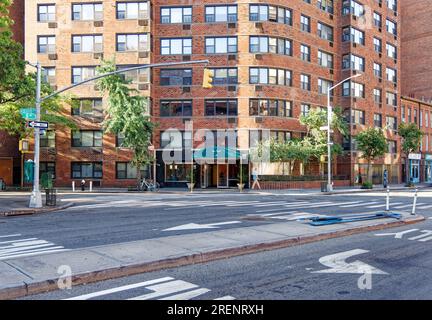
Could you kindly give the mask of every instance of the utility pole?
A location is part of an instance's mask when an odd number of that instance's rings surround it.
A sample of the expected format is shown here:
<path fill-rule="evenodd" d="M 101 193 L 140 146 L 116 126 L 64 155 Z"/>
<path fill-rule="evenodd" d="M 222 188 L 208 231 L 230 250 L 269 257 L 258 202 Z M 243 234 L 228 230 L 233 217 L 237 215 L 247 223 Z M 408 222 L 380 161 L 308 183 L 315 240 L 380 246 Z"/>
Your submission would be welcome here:
<path fill-rule="evenodd" d="M 35 147 L 34 156 L 34 176 L 33 189 L 30 200 L 29 207 L 32 208 L 42 208 L 42 198 L 39 186 L 39 174 L 40 160 L 39 162 L 40 156 L 40 128 L 36 127 L 34 130 Z M 36 64 L 37 71 L 36 98 L 36 121 L 40 121 L 40 117 L 41 113 L 40 111 L 41 101 L 41 74 L 42 70 L 41 66 L 38 61 Z"/>

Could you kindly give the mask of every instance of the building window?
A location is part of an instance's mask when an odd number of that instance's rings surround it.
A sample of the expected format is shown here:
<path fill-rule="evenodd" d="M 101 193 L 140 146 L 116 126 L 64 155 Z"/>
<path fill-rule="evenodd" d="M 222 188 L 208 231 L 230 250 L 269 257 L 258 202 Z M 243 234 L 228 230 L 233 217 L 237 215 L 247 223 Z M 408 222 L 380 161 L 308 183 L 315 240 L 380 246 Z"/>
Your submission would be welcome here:
<path fill-rule="evenodd" d="M 405 115 L 405 106 L 401 106 L 401 120 L 402 122 L 406 122 Z"/>
<path fill-rule="evenodd" d="M 395 36 L 397 35 L 397 27 L 396 23 L 388 19 L 386 19 L 386 28 L 387 32 L 391 33 L 392 34 Z"/>
<path fill-rule="evenodd" d="M 364 15 L 365 11 L 364 6 L 358 2 L 354 0 L 343 0 L 342 5 L 342 14 L 345 15 L 349 15 L 351 14 L 358 17 Z"/>
<path fill-rule="evenodd" d="M 72 103 L 72 109 L 71 114 L 74 116 L 90 116 L 94 115 L 98 112 L 102 117 L 102 99 L 100 98 L 93 98 L 89 99 L 74 99 Z"/>
<path fill-rule="evenodd" d="M 310 105 L 308 104 L 306 104 L 302 103 L 301 106 L 301 115 L 303 116 L 307 116 L 309 113 L 310 109 Z"/>
<path fill-rule="evenodd" d="M 41 176 L 46 173 L 47 173 L 49 178 L 54 179 L 52 180 L 56 179 L 56 166 L 55 162 L 40 162 L 39 173 L 40 171 L 40 176 Z"/>
<path fill-rule="evenodd" d="M 392 82 L 395 83 L 397 82 L 397 74 L 396 70 L 388 67 L 386 69 L 386 76 L 387 80 Z"/>
<path fill-rule="evenodd" d="M 319 65 L 324 67 L 332 69 L 333 67 L 333 55 L 322 51 L 320 50 L 318 50 L 318 61 Z"/>
<path fill-rule="evenodd" d="M 72 147 L 102 147 L 102 131 L 88 130 L 83 130 L 79 131 L 72 131 Z"/>
<path fill-rule="evenodd" d="M 42 69 L 42 82 L 43 82 L 54 85 L 56 81 L 56 68 L 54 67 L 45 67 L 45 65 Z"/>
<path fill-rule="evenodd" d="M 95 67 L 72 67 L 72 83 L 75 84 L 89 79 L 94 77 L 95 75 Z"/>
<path fill-rule="evenodd" d="M 364 72 L 365 70 L 365 59 L 362 57 L 352 54 L 346 54 L 348 55 L 344 55 L 342 61 L 342 65 L 343 69 L 349 69 Z"/>
<path fill-rule="evenodd" d="M 117 6 L 116 13 L 117 19 L 121 20 L 128 19 L 148 19 L 149 17 L 149 6 L 147 1 L 140 1 L 138 2 L 117 2 Z"/>
<path fill-rule="evenodd" d="M 327 25 L 320 22 L 318 22 L 318 36 L 324 40 L 333 41 L 333 29 L 332 27 Z"/>
<path fill-rule="evenodd" d="M 364 125 L 365 123 L 365 112 L 360 110 L 351 110 L 351 123 L 355 124 L 359 124 Z"/>
<path fill-rule="evenodd" d="M 397 11 L 397 0 L 386 0 L 387 4 L 387 7 L 392 10 L 395 11 Z"/>
<path fill-rule="evenodd" d="M 236 53 L 237 51 L 237 37 L 217 37 L 215 38 L 206 38 L 205 41 L 205 50 L 206 54 L 217 54 Z"/>
<path fill-rule="evenodd" d="M 352 82 L 347 82 L 343 83 L 342 97 L 343 96 L 348 97 L 348 96 L 356 98 L 364 98 L 364 84 L 362 84 L 351 81 Z"/>
<path fill-rule="evenodd" d="M 279 23 L 283 24 L 292 25 L 292 11 L 289 9 L 281 7 L 264 5 L 257 5 L 253 4 L 255 5 L 250 5 L 249 18 L 250 21 L 270 21 Z"/>
<path fill-rule="evenodd" d="M 374 126 L 377 128 L 382 128 L 382 115 L 380 114 L 374 114 Z"/>
<path fill-rule="evenodd" d="M 137 167 L 132 164 L 133 163 L 127 162 L 116 162 L 116 179 L 137 179 Z M 140 173 L 140 177 L 144 178 L 149 176 L 149 167 L 147 166 L 141 166 Z"/>
<path fill-rule="evenodd" d="M 237 6 L 235 5 L 222 5 L 218 6 L 206 6 L 205 9 L 205 20 L 207 23 L 220 22 L 236 22 L 237 20 Z"/>
<path fill-rule="evenodd" d="M 380 53 L 382 52 L 382 40 L 378 38 L 374 37 L 373 40 L 374 48 L 375 52 Z"/>
<path fill-rule="evenodd" d="M 283 100 L 263 99 L 249 99 L 249 112 L 250 116 L 267 116 L 288 117 L 292 117 L 292 102 Z"/>
<path fill-rule="evenodd" d="M 73 4 L 72 7 L 72 20 L 93 21 L 102 21 L 103 19 L 103 4 L 101 3 L 86 3 L 84 4 Z"/>
<path fill-rule="evenodd" d="M 188 86 L 192 85 L 192 69 L 162 69 L 160 72 L 160 85 L 163 86 Z"/>
<path fill-rule="evenodd" d="M 374 12 L 373 15 L 374 25 L 379 28 L 383 27 L 382 26 L 382 18 L 381 14 L 380 14 L 376 12 Z"/>
<path fill-rule="evenodd" d="M 166 164 L 165 167 L 165 182 L 188 182 L 187 177 L 188 172 L 190 172 L 191 166 L 190 164 L 181 163 L 175 164 L 177 163 L 173 163 L 171 164 Z"/>
<path fill-rule="evenodd" d="M 387 141 L 388 145 L 388 153 L 395 154 L 397 153 L 397 142 L 392 140 L 389 140 Z"/>
<path fill-rule="evenodd" d="M 306 45 L 302 44 L 301 47 L 301 59 L 304 61 L 310 62 L 311 60 L 310 47 Z"/>
<path fill-rule="evenodd" d="M 270 53 L 286 55 L 292 56 L 292 41 L 288 39 L 271 37 L 263 36 L 250 36 L 250 53 Z"/>
<path fill-rule="evenodd" d="M 387 116 L 386 119 L 386 123 L 387 129 L 389 129 L 395 131 L 397 130 L 397 120 L 396 118 L 391 116 Z"/>
<path fill-rule="evenodd" d="M 394 46 L 388 43 L 387 42 L 386 47 L 387 56 L 394 59 L 397 59 L 397 48 Z"/>
<path fill-rule="evenodd" d="M 373 65 L 374 75 L 379 78 L 382 78 L 382 65 L 378 63 L 375 63 L 374 61 Z"/>
<path fill-rule="evenodd" d="M 148 83 L 150 82 L 151 70 L 147 68 L 148 69 L 139 69 L 127 71 L 120 73 L 119 72 L 119 76 L 123 78 L 125 82 L 132 83 Z M 132 68 L 138 66 L 136 65 L 117 65 L 117 70 L 127 69 Z"/>
<path fill-rule="evenodd" d="M 190 38 L 173 38 L 171 39 L 161 39 L 161 55 L 188 55 L 192 54 L 192 39 Z"/>
<path fill-rule="evenodd" d="M 346 27 L 342 29 L 343 35 L 343 41 L 346 42 L 350 42 L 363 45 L 365 44 L 365 34 L 364 32 L 352 27 Z"/>
<path fill-rule="evenodd" d="M 318 81 L 318 92 L 321 94 L 328 94 L 328 89 L 329 89 L 333 86 L 333 82 L 331 81 L 319 78 Z"/>
<path fill-rule="evenodd" d="M 192 7 L 162 7 L 161 10 L 161 23 L 164 24 L 190 24 L 192 21 Z"/>
<path fill-rule="evenodd" d="M 381 99 L 382 93 L 381 89 L 375 89 L 377 88 L 373 89 L 374 101 L 375 103 L 380 104 L 382 103 L 382 97 Z"/>
<path fill-rule="evenodd" d="M 394 106 L 395 106 L 396 108 L 397 104 L 396 94 L 391 92 L 386 92 L 386 101 L 387 105 Z"/>
<path fill-rule="evenodd" d="M 309 91 L 311 90 L 311 83 L 310 79 L 311 79 L 310 75 L 301 74 L 300 78 L 301 82 L 300 80 L 301 85 L 301 89 Z"/>
<path fill-rule="evenodd" d="M 205 103 L 205 115 L 208 116 L 237 116 L 238 112 L 237 107 L 237 100 L 216 99 L 212 100 L 206 100 Z"/>
<path fill-rule="evenodd" d="M 56 37 L 54 36 L 38 36 L 38 53 L 44 54 L 55 53 L 56 51 Z"/>
<path fill-rule="evenodd" d="M 311 21 L 310 17 L 303 15 L 301 15 L 301 20 L 300 22 L 301 30 L 305 32 L 311 32 L 310 21 Z"/>
<path fill-rule="evenodd" d="M 264 68 L 260 68 L 250 67 L 250 84 L 263 84 L 278 85 L 282 85 L 291 86 L 292 84 L 291 71 L 282 69 Z"/>
<path fill-rule="evenodd" d="M 149 38 L 148 34 L 117 34 L 116 37 L 116 51 L 120 52 L 131 51 L 149 51 Z"/>
<path fill-rule="evenodd" d="M 103 50 L 103 36 L 101 35 L 88 35 L 84 36 L 81 35 L 77 36 L 72 36 L 72 52 L 80 52 L 87 53 L 98 52 L 102 52 Z"/>
<path fill-rule="evenodd" d="M 72 171 L 72 179 L 79 179 L 86 178 L 101 179 L 103 176 L 103 169 L 102 162 L 73 162 L 71 163 Z"/>
<path fill-rule="evenodd" d="M 317 6 L 318 8 L 331 14 L 335 13 L 334 12 L 334 5 L 333 0 L 318 0 L 317 2 Z"/>
<path fill-rule="evenodd" d="M 167 101 L 161 101 L 160 104 L 160 115 L 163 117 L 185 117 L 192 116 L 192 100 L 171 100 Z"/>
<path fill-rule="evenodd" d="M 222 86 L 227 85 L 234 85 L 238 83 L 238 81 L 237 68 L 213 68 L 215 69 L 211 69 L 213 73 L 213 85 L 218 85 Z"/>
<path fill-rule="evenodd" d="M 48 5 L 40 4 L 42 5 L 38 5 L 38 21 L 41 22 L 52 22 L 56 20 L 56 9 L 55 4 L 46 4 Z"/>
<path fill-rule="evenodd" d="M 55 148 L 55 131 L 51 130 L 49 130 L 44 133 L 44 134 L 40 136 L 40 147 Z"/>

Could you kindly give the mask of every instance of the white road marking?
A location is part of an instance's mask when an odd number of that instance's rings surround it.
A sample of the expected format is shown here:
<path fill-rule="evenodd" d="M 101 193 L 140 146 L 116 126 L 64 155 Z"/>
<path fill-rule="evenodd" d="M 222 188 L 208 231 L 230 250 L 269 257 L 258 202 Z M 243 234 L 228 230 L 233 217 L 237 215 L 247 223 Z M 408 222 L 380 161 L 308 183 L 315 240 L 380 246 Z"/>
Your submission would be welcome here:
<path fill-rule="evenodd" d="M 202 288 L 198 289 L 170 296 L 163 298 L 159 299 L 162 300 L 188 300 L 204 294 L 208 292 L 210 292 L 210 290 L 205 288 Z"/>
<path fill-rule="evenodd" d="M 192 289 L 198 288 L 198 286 L 194 284 L 180 280 L 174 280 L 169 282 L 155 285 L 146 287 L 148 289 L 155 292 L 134 297 L 127 300 L 146 300 L 160 297 Z"/>
<path fill-rule="evenodd" d="M 417 209 L 427 209 L 432 208 L 432 205 L 428 205 L 424 206 L 417 206 Z"/>
<path fill-rule="evenodd" d="M 21 234 L 11 234 L 9 235 L 4 235 L 0 236 L 0 238 L 16 237 L 21 236 Z"/>
<path fill-rule="evenodd" d="M 366 208 L 375 208 L 384 207 L 387 205 L 385 204 L 380 204 L 378 205 L 366 206 Z M 391 206 L 402 204 L 402 202 L 398 202 L 396 203 L 390 203 L 390 207 L 393 207 Z"/>
<path fill-rule="evenodd" d="M 362 274 L 366 273 L 373 274 L 388 274 L 388 273 L 362 262 L 358 260 L 348 264 L 345 260 L 353 256 L 363 254 L 369 252 L 368 250 L 358 249 L 353 250 L 347 251 L 325 256 L 320 258 L 319 262 L 329 268 L 324 270 L 314 271 L 311 273 L 339 273 Z"/>
<path fill-rule="evenodd" d="M 432 235 L 432 231 L 428 230 L 423 230 L 419 232 L 424 233 L 421 235 L 409 238 L 407 239 L 410 240 L 417 240 L 421 241 L 423 240 L 418 240 L 426 237 L 428 238 Z"/>
<path fill-rule="evenodd" d="M 228 296 L 224 296 L 219 298 L 213 299 L 216 300 L 235 300 L 235 298 L 231 296 L 227 295 Z"/>
<path fill-rule="evenodd" d="M 412 204 L 405 204 L 407 205 L 396 206 L 393 208 L 400 209 L 405 208 L 412 207 Z M 417 203 L 417 205 L 422 205 L 426 203 L 424 203 Z"/>
<path fill-rule="evenodd" d="M 66 251 L 63 246 L 58 246 L 53 243 L 48 241 L 35 238 L 26 238 L 24 239 L 20 239 L 5 241 L 0 242 L 0 260 L 4 260 L 9 259 L 20 257 L 31 256 L 48 253 L 55 252 Z"/>
<path fill-rule="evenodd" d="M 128 290 L 146 286 L 170 280 L 174 280 L 174 278 L 170 277 L 163 277 L 165 278 L 161 278 L 143 282 L 133 284 L 105 290 L 100 291 L 71 298 L 65 299 L 63 300 L 85 300 L 110 294 Z"/>
<path fill-rule="evenodd" d="M 203 229 L 213 229 L 217 228 L 222 225 L 237 224 L 242 222 L 240 221 L 227 221 L 229 222 L 224 222 L 208 224 L 201 224 L 191 223 L 178 226 L 162 230 L 163 231 L 173 231 L 184 230 Z"/>
<path fill-rule="evenodd" d="M 302 206 L 309 204 L 311 203 L 309 202 L 297 202 L 299 203 L 292 204 L 288 204 L 283 206 L 283 208 L 288 208 Z M 281 208 L 277 208 L 273 209 L 259 210 L 255 211 L 258 213 L 270 212 L 274 211 L 281 210 Z M 331 203 L 329 202 L 323 202 L 326 203 Z"/>
<path fill-rule="evenodd" d="M 362 201 L 363 202 L 361 202 L 357 204 L 346 205 L 342 205 L 339 207 L 343 208 L 347 208 L 356 207 L 365 206 L 367 204 L 369 205 L 379 203 L 375 201 L 376 202 L 366 202 L 366 203 Z"/>
<path fill-rule="evenodd" d="M 409 230 L 393 233 L 385 233 L 375 234 L 375 236 L 394 236 L 395 239 L 402 239 L 405 234 L 417 231 L 420 229 L 409 229 Z"/>
<path fill-rule="evenodd" d="M 54 247 L 44 250 L 34 250 L 33 252 L 27 251 L 24 253 L 17 254 L 13 255 L 4 256 L 0 257 L 0 260 L 12 259 L 20 257 L 25 257 L 39 255 L 47 253 L 62 252 L 69 251 L 69 249 L 61 249 L 64 247 L 59 246 L 58 247 Z"/>

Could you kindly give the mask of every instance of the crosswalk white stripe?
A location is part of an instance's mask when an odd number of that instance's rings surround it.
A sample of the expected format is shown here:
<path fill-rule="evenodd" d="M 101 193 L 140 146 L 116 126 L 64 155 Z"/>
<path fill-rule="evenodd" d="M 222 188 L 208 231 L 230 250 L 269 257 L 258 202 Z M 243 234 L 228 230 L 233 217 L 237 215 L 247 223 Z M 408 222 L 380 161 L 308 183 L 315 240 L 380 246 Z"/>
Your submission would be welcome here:
<path fill-rule="evenodd" d="M 417 209 L 428 209 L 432 207 L 432 205 L 428 205 L 424 206 L 418 206 Z"/>
<path fill-rule="evenodd" d="M 164 278 L 160 278 L 148 281 L 132 284 L 114 288 L 100 291 L 87 294 L 70 298 L 64 299 L 65 300 L 85 300 L 110 294 L 137 288 L 163 282 L 170 280 L 174 280 L 174 278 L 170 277 L 162 277 Z"/>
<path fill-rule="evenodd" d="M 379 202 L 360 202 L 362 203 L 347 205 L 340 205 L 341 208 L 347 208 L 356 207 L 363 206 L 367 204 L 375 204 Z"/>
<path fill-rule="evenodd" d="M 0 260 L 12 259 L 20 257 L 24 257 L 43 254 L 48 253 L 60 252 L 69 251 L 69 249 L 63 249 L 62 245 L 57 247 L 52 247 L 45 250 L 34 250 L 34 252 L 19 253 L 0 257 Z"/>
<path fill-rule="evenodd" d="M 385 204 L 380 204 L 378 205 L 366 206 L 366 208 L 375 208 L 384 207 L 387 205 Z M 402 202 L 398 202 L 394 203 L 390 203 L 390 207 L 391 206 L 402 204 Z"/>
<path fill-rule="evenodd" d="M 395 206 L 394 208 L 398 209 L 412 207 L 412 204 L 405 204 L 407 205 Z M 423 205 L 426 203 L 419 203 L 416 205 Z"/>
<path fill-rule="evenodd" d="M 21 234 L 11 234 L 9 235 L 4 235 L 0 236 L 0 238 L 16 237 L 21 236 Z"/>
<path fill-rule="evenodd" d="M 0 246 L 2 244 L 13 243 L 26 242 L 24 241 L 39 240 L 36 238 L 27 238 L 25 239 L 21 239 L 6 241 L 0 242 Z"/>
<path fill-rule="evenodd" d="M 311 202 L 299 202 L 301 203 L 291 204 L 290 204 L 282 206 L 283 208 L 287 208 L 299 206 L 306 205 L 310 203 Z M 281 210 L 281 208 L 276 208 L 272 209 L 258 210 L 255 212 L 259 213 L 270 212 L 274 211 Z M 325 203 L 330 203 L 328 202 L 322 202 Z"/>
<path fill-rule="evenodd" d="M 1 250 L 0 252 L 0 256 L 13 252 L 19 252 L 32 249 L 40 248 L 44 248 L 49 247 L 54 245 L 51 243 L 46 243 L 48 244 L 33 245 L 24 247 L 20 247 L 11 249 Z"/>
<path fill-rule="evenodd" d="M 210 292 L 210 290 L 205 288 L 201 288 L 199 289 L 198 289 L 175 295 L 174 295 L 159 299 L 160 300 L 188 300 L 193 298 L 204 294 L 208 292 Z"/>
<path fill-rule="evenodd" d="M 134 297 L 127 300 L 146 300 L 156 298 L 175 293 L 187 290 L 198 288 L 198 286 L 194 284 L 180 280 L 175 280 L 168 282 L 164 283 L 146 287 L 146 288 L 155 292 Z"/>

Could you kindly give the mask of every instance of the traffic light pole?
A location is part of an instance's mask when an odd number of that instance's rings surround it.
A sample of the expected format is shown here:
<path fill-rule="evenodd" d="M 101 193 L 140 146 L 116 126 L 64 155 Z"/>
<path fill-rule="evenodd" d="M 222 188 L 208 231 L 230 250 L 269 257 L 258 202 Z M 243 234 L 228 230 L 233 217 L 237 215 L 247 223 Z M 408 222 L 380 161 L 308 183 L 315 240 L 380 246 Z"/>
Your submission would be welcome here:
<path fill-rule="evenodd" d="M 130 71 L 159 67 L 163 67 L 180 65 L 199 64 L 203 64 L 207 65 L 210 61 L 206 60 L 197 60 L 195 61 L 176 62 L 164 63 L 150 64 L 133 67 L 119 70 L 100 75 L 83 81 L 64 88 L 45 97 L 41 98 L 41 77 L 42 68 L 39 62 L 35 64 L 27 63 L 37 68 L 36 104 L 36 121 L 40 121 L 40 111 L 41 103 L 64 92 L 84 84 L 90 82 L 109 76 Z M 34 180 L 33 191 L 31 195 L 29 207 L 32 208 L 42 208 L 42 199 L 39 186 L 40 142 L 40 128 L 34 128 L 35 144 L 34 167 Z"/>
<path fill-rule="evenodd" d="M 34 178 L 33 189 L 30 200 L 29 207 L 32 208 L 42 208 L 42 198 L 39 185 L 40 148 L 40 129 L 36 127 L 34 130 L 35 145 L 34 162 Z M 37 71 L 36 88 L 36 121 L 40 121 L 40 117 L 41 111 L 40 113 L 41 99 L 41 74 L 42 70 L 41 66 L 38 61 L 36 64 Z"/>

